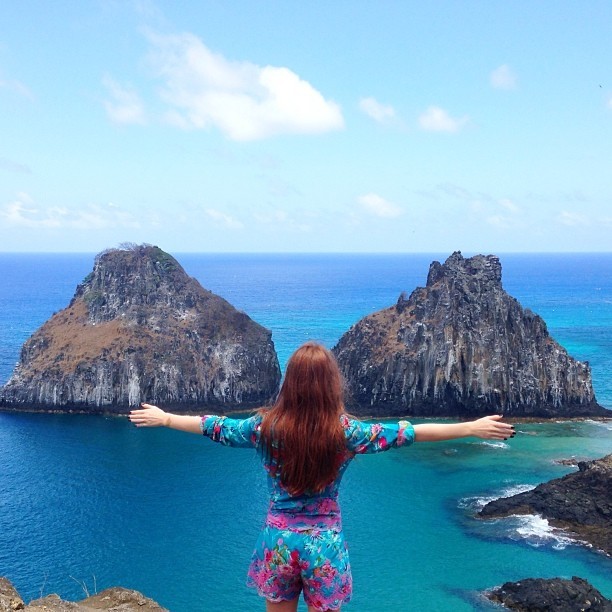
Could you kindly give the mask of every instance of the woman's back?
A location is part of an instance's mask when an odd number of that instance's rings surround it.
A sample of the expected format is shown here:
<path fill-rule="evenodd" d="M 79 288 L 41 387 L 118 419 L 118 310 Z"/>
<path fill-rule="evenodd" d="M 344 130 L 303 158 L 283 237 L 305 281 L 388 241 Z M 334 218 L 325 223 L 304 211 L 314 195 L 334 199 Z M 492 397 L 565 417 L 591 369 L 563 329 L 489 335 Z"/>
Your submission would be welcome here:
<path fill-rule="evenodd" d="M 262 444 L 268 463 L 267 469 L 272 473 L 276 470 L 284 488 L 296 497 L 306 492 L 321 492 L 335 480 L 344 460 L 345 436 L 339 417 L 344 411 L 342 378 L 334 357 L 326 348 L 314 342 L 308 342 L 295 351 L 288 363 L 282 386 L 273 406 L 260 412 L 262 418 L 260 434 Z"/>
<path fill-rule="evenodd" d="M 414 439 L 414 430 L 407 421 L 369 424 L 351 418 L 344 414 L 337 417 L 343 439 L 342 446 L 337 452 L 334 463 L 337 467 L 333 480 L 320 490 L 306 490 L 295 493 L 286 488 L 281 478 L 282 470 L 282 456 L 277 452 L 270 452 L 266 444 L 262 443 L 261 434 L 263 415 L 257 414 L 248 419 L 240 420 L 216 416 L 202 416 L 202 433 L 214 441 L 230 446 L 251 447 L 257 450 L 267 474 L 270 502 L 267 523 L 281 529 L 327 529 L 332 528 L 341 529 L 341 517 L 337 499 L 342 477 L 351 460 L 358 454 L 375 453 L 412 443 Z M 273 450 L 278 445 L 272 440 Z"/>

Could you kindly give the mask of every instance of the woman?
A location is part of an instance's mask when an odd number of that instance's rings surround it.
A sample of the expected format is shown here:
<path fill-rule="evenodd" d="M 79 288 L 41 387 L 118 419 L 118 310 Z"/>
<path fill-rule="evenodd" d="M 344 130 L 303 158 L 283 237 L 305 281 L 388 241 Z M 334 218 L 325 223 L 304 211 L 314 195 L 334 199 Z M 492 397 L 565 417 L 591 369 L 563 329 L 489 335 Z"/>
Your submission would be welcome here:
<path fill-rule="evenodd" d="M 408 421 L 368 424 L 349 417 L 344 411 L 342 378 L 333 355 L 321 345 L 308 341 L 290 357 L 283 383 L 275 403 L 246 419 L 232 419 L 221 416 L 191 416 L 170 414 L 153 405 L 143 404 L 142 409 L 132 411 L 129 418 L 138 427 L 164 426 L 188 432 L 201 433 L 215 441 L 230 446 L 256 448 L 268 476 L 270 504 L 265 524 L 256 544 L 246 582 L 266 599 L 266 612 L 296 612 L 301 591 L 310 611 L 339 610 L 342 604 L 350 600 L 352 589 L 351 571 L 342 529 L 340 510 L 337 500 L 340 482 L 345 469 L 356 454 L 374 453 L 422 441 L 436 441 L 473 436 L 490 439 L 505 439 L 515 435 L 512 426 L 502 422 L 499 415 L 485 417 L 474 421 L 454 424 L 427 424 L 411 425 Z"/>

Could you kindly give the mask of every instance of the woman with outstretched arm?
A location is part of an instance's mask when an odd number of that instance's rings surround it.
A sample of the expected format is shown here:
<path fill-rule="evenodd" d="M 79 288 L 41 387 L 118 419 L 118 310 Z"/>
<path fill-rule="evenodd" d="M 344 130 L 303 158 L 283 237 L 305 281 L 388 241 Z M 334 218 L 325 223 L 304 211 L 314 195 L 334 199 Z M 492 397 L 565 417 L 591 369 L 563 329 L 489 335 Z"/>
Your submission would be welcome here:
<path fill-rule="evenodd" d="M 301 591 L 310 612 L 337 610 L 352 597 L 352 580 L 348 554 L 343 535 L 340 510 L 337 499 L 342 476 L 351 460 L 358 454 L 376 453 L 422 441 L 437 441 L 468 437 L 503 440 L 514 436 L 514 429 L 498 414 L 463 423 L 413 425 L 403 420 L 393 423 L 364 423 L 347 415 L 344 408 L 342 379 L 334 355 L 320 344 L 309 342 L 300 347 L 290 358 L 278 397 L 271 407 L 262 409 L 248 419 L 235 419 L 215 415 L 195 416 L 171 414 L 156 406 L 143 404 L 141 409 L 131 411 L 129 418 L 137 427 L 164 427 L 200 434 L 227 446 L 254 448 L 260 456 L 268 477 L 270 504 L 264 527 L 258 539 L 248 572 L 247 581 L 266 601 L 266 612 L 296 612 Z"/>

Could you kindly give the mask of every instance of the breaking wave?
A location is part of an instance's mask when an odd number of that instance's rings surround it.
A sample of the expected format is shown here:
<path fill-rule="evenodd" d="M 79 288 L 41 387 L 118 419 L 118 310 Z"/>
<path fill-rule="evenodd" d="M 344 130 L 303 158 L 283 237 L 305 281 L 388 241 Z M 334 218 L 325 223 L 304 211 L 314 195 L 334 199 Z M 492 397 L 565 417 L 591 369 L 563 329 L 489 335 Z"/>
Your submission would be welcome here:
<path fill-rule="evenodd" d="M 486 496 L 474 496 L 462 498 L 459 500 L 458 504 L 460 508 L 469 510 L 473 512 L 478 512 L 488 503 L 497 499 L 509 497 L 532 490 L 536 487 L 534 485 L 516 484 L 507 487 L 494 495 Z"/>
<path fill-rule="evenodd" d="M 551 525 L 547 519 L 538 514 L 531 514 L 527 515 L 511 515 L 507 517 L 503 517 L 478 521 L 477 531 L 490 538 L 493 533 L 496 539 L 509 539 L 515 541 L 520 541 L 537 548 L 549 546 L 556 550 L 564 550 L 567 546 L 579 544 L 577 540 L 572 538 L 564 531 Z M 535 489 L 533 485 L 518 484 L 507 487 L 495 495 L 485 496 L 486 495 L 466 497 L 459 500 L 458 507 L 475 515 L 490 501 L 523 493 Z"/>
<path fill-rule="evenodd" d="M 541 516 L 542 515 L 515 515 L 508 517 L 509 536 L 513 539 L 520 539 L 535 547 L 550 546 L 556 550 L 560 550 L 564 549 L 569 545 L 575 545 L 577 541 L 568 536 L 563 530 L 554 527 L 549 524 L 548 520 Z M 513 537 L 513 533 L 515 533 L 517 537 Z"/>
<path fill-rule="evenodd" d="M 482 441 L 475 443 L 475 444 L 492 448 L 506 449 L 510 448 L 509 445 L 502 441 L 497 441 L 493 442 L 489 441 Z"/>

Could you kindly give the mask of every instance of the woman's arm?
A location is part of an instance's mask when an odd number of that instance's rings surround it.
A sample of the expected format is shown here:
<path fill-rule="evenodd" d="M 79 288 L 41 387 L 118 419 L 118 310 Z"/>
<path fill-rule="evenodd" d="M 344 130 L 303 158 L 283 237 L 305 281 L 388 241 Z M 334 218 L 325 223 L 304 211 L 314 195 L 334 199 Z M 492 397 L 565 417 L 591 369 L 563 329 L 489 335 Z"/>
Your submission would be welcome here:
<path fill-rule="evenodd" d="M 501 422 L 503 415 L 491 415 L 473 421 L 453 424 L 420 424 L 414 425 L 415 437 L 415 442 L 432 441 L 440 441 L 466 437 L 475 437 L 487 439 L 492 439 L 505 440 L 515 435 L 514 427 L 510 424 Z"/>
<path fill-rule="evenodd" d="M 132 410 L 129 415 L 129 420 L 138 427 L 158 427 L 162 426 L 182 431 L 193 433 L 202 434 L 201 425 L 201 417 L 197 416 L 179 415 L 168 413 L 156 406 L 142 403 L 142 409 Z"/>

